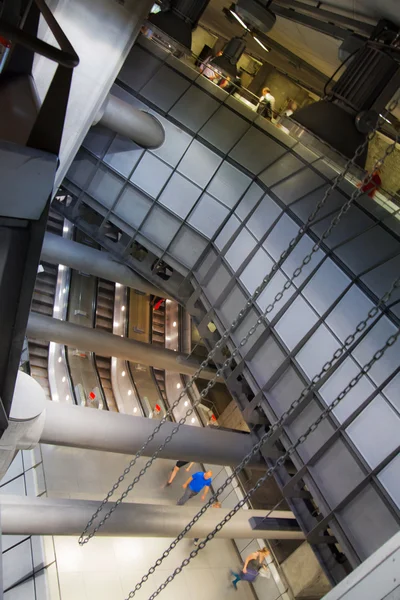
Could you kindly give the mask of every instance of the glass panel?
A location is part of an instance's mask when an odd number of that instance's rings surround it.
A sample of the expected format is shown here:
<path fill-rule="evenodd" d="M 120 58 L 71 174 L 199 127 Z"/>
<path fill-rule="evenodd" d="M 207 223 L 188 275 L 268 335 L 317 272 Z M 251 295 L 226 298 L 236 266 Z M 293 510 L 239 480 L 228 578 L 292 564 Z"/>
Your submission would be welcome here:
<path fill-rule="evenodd" d="M 360 466 L 352 455 L 342 439 L 339 439 L 327 449 L 323 455 L 310 469 L 312 475 L 322 493 L 327 500 L 333 510 L 364 478 L 364 473 Z"/>
<path fill-rule="evenodd" d="M 109 129 L 100 125 L 96 125 L 90 128 L 84 140 L 82 145 L 93 153 L 96 157 L 100 158 L 103 156 L 115 135 L 115 133 Z"/>
<path fill-rule="evenodd" d="M 241 274 L 240 277 L 241 282 L 245 285 L 250 294 L 253 294 L 257 286 L 258 286 L 265 275 L 270 272 L 274 263 L 267 254 L 263 248 L 260 248 L 253 257 Z"/>
<path fill-rule="evenodd" d="M 361 560 L 364 560 L 379 548 L 398 531 L 398 524 L 373 487 L 370 486 L 365 489 L 350 503 L 337 514 L 338 521 L 345 529 L 354 547 L 358 553 Z"/>
<path fill-rule="evenodd" d="M 172 239 L 180 226 L 180 222 L 175 218 L 160 207 L 155 206 L 143 225 L 140 230 L 144 235 L 154 242 L 161 248 L 165 249 Z"/>
<path fill-rule="evenodd" d="M 394 258 L 379 266 L 363 276 L 361 279 L 379 298 L 383 296 L 387 290 L 389 290 L 392 284 L 398 276 L 400 272 L 400 254 Z M 392 294 L 390 302 L 392 302 L 400 299 L 400 288 Z M 391 309 L 396 315 L 400 317 L 400 305 L 391 307 Z"/>
<path fill-rule="evenodd" d="M 189 223 L 210 239 L 215 233 L 229 213 L 228 209 L 207 194 L 203 194 L 189 218 Z"/>
<path fill-rule="evenodd" d="M 326 243 L 328 247 L 332 248 L 358 235 L 373 225 L 373 221 L 363 212 L 356 207 L 352 206 L 348 212 L 344 215 L 341 218 L 340 224 L 334 228 L 332 232 L 328 238 L 326 238 Z M 320 237 L 328 227 L 333 217 L 331 216 L 324 219 L 313 226 L 313 231 Z"/>
<path fill-rule="evenodd" d="M 242 309 L 245 304 L 247 299 L 244 293 L 240 289 L 236 284 L 233 289 L 229 291 L 228 295 L 221 304 L 218 312 L 219 312 L 226 327 L 229 327 L 232 321 L 236 318 L 238 313 Z"/>
<path fill-rule="evenodd" d="M 243 221 L 249 214 L 255 205 L 260 199 L 264 193 L 261 187 L 257 184 L 253 183 L 243 197 L 240 203 L 236 209 L 235 214 Z"/>
<path fill-rule="evenodd" d="M 287 247 L 292 238 L 296 236 L 299 228 L 289 216 L 285 214 L 283 214 L 263 244 L 268 253 L 272 256 L 273 259 L 277 261 L 282 253 Z"/>
<path fill-rule="evenodd" d="M 282 269 L 288 276 L 291 279 L 295 270 L 302 265 L 303 260 L 310 254 L 314 243 L 307 235 L 304 235 L 300 241 L 299 241 L 283 264 Z M 294 279 L 294 284 L 297 287 L 302 284 L 309 275 L 323 259 L 325 257 L 325 253 L 319 248 L 317 252 L 313 253 L 310 262 L 304 266 L 302 268 L 300 275 Z"/>
<path fill-rule="evenodd" d="M 94 170 L 96 166 L 96 160 L 86 152 L 82 150 L 80 150 L 74 160 L 67 174 L 67 178 L 73 182 L 77 185 L 82 189 L 85 189 L 89 182 L 93 174 Z"/>
<path fill-rule="evenodd" d="M 352 333 L 360 320 L 366 317 L 368 312 L 374 305 L 355 284 L 350 289 L 340 301 L 328 317 L 327 316 L 326 322 L 329 326 L 339 338 L 340 340 L 344 341 L 348 335 Z"/>
<path fill-rule="evenodd" d="M 218 108 L 219 103 L 209 95 L 203 92 L 197 87 L 192 85 L 178 101 L 173 107 L 170 112 L 171 116 L 182 123 L 194 132 L 198 131 Z"/>
<path fill-rule="evenodd" d="M 399 243 L 394 237 L 377 225 L 360 236 L 344 245 L 337 248 L 335 252 L 356 275 L 363 271 L 371 268 L 399 250 Z"/>
<path fill-rule="evenodd" d="M 374 399 L 348 427 L 346 431 L 365 459 L 373 469 L 394 450 L 400 445 L 400 418 L 381 395 Z"/>
<path fill-rule="evenodd" d="M 354 377 L 359 373 L 360 368 L 352 358 L 348 357 L 336 370 L 327 381 L 320 389 L 320 394 L 326 404 L 330 405 L 335 399 L 344 389 L 351 380 Z M 374 392 L 374 387 L 368 378 L 364 376 L 340 402 L 333 412 L 337 419 L 342 423 Z"/>
<path fill-rule="evenodd" d="M 127 185 L 121 195 L 116 206 L 114 208 L 112 212 L 121 218 L 127 223 L 135 228 L 139 227 L 151 206 L 152 204 L 151 200 L 147 198 L 138 190 L 129 185 Z"/>
<path fill-rule="evenodd" d="M 281 292 L 286 281 L 287 281 L 287 277 L 279 270 L 272 278 L 260 295 L 257 304 L 263 312 L 264 312 L 269 305 L 273 303 L 276 295 Z M 269 321 L 279 312 L 285 302 L 288 301 L 295 291 L 293 284 L 289 289 L 285 291 L 282 301 L 277 301 L 273 309 L 268 313 L 267 317 Z M 260 277 L 260 280 L 257 285 L 261 283 L 262 277 Z M 264 275 L 270 272 L 267 269 Z"/>
<path fill-rule="evenodd" d="M 303 298 L 300 295 L 289 307 L 274 328 L 289 350 L 292 351 L 294 348 L 308 332 L 317 321 L 318 317 Z"/>
<path fill-rule="evenodd" d="M 224 290 L 231 280 L 232 276 L 226 267 L 222 264 L 215 269 L 214 274 L 206 286 L 206 292 L 207 296 L 212 304 L 214 305 L 222 292 Z"/>
<path fill-rule="evenodd" d="M 226 253 L 226 259 L 235 272 L 237 270 L 253 249 L 255 247 L 256 243 L 255 239 L 252 236 L 246 229 L 242 229 L 238 234 L 234 242 Z"/>
<path fill-rule="evenodd" d="M 179 162 L 178 170 L 195 183 L 204 189 L 217 169 L 222 160 L 218 155 L 195 139 L 186 152 L 180 163 Z"/>
<path fill-rule="evenodd" d="M 317 204 L 321 201 L 329 187 L 328 185 L 318 188 L 291 205 L 290 209 L 300 218 L 305 222 L 313 212 L 315 209 Z M 331 214 L 340 208 L 346 200 L 344 196 L 337 190 L 330 192 L 323 207 L 319 209 L 318 213 L 316 214 L 315 218 L 321 219 L 326 215 Z"/>
<path fill-rule="evenodd" d="M 326 361 L 331 359 L 332 355 L 339 346 L 338 342 L 330 332 L 325 325 L 321 325 L 296 356 L 296 360 L 310 379 L 319 372 Z"/>
<path fill-rule="evenodd" d="M 242 357 L 246 357 L 253 346 L 258 339 L 265 330 L 265 325 L 263 324 L 256 325 L 256 322 L 259 315 L 254 309 L 251 309 L 248 314 L 243 320 L 240 325 L 236 328 L 231 337 L 234 341 L 236 345 L 239 345 L 242 340 L 253 326 L 257 327 L 255 332 L 250 337 L 245 345 L 239 348 L 240 353 Z M 244 302 L 243 303 L 242 307 L 243 309 Z"/>
<path fill-rule="evenodd" d="M 160 196 L 159 201 L 170 209 L 179 216 L 184 219 L 190 211 L 201 193 L 201 189 L 196 186 L 178 173 L 174 173 Z"/>
<path fill-rule="evenodd" d="M 282 363 L 285 357 L 285 355 L 271 335 L 270 335 L 260 348 L 256 352 L 254 358 L 247 362 L 253 376 L 261 388 L 263 387 L 277 369 Z"/>
<path fill-rule="evenodd" d="M 292 403 L 299 398 L 305 386 L 293 367 L 291 365 L 280 378 L 276 384 L 267 392 L 267 400 L 278 417 L 278 418 L 288 409 L 289 409 Z"/>
<path fill-rule="evenodd" d="M 305 169 L 293 175 L 283 182 L 275 186 L 274 187 L 274 192 L 286 205 L 290 204 L 324 184 L 324 180 L 312 170 L 306 167 Z"/>
<path fill-rule="evenodd" d="M 164 128 L 165 134 L 165 140 L 161 147 L 150 151 L 154 154 L 159 157 L 173 167 L 177 165 L 191 142 L 193 138 L 187 133 L 169 121 L 153 111 L 148 111 L 154 114 L 161 123 Z"/>
<path fill-rule="evenodd" d="M 147 99 L 155 105 L 165 111 L 169 111 L 172 106 L 190 85 L 188 81 L 166 66 L 164 66 L 155 72 L 155 74 L 142 89 L 141 94 Z"/>
<path fill-rule="evenodd" d="M 227 154 L 230 150 L 249 127 L 249 123 L 234 113 L 229 109 L 225 107 L 220 107 L 219 109 L 204 126 L 201 130 L 199 135 L 224 153 Z"/>
<path fill-rule="evenodd" d="M 280 214 L 281 210 L 273 200 L 266 194 L 247 223 L 247 227 L 259 241 L 262 238 Z"/>
<path fill-rule="evenodd" d="M 393 378 L 389 384 L 385 387 L 383 391 L 385 395 L 397 410 L 400 414 L 400 373 Z"/>
<path fill-rule="evenodd" d="M 281 181 L 283 179 L 288 177 L 295 172 L 305 167 L 304 163 L 297 158 L 292 154 L 289 153 L 282 157 L 275 163 L 269 167 L 259 175 L 259 179 L 268 186 L 270 187 Z"/>
<path fill-rule="evenodd" d="M 360 343 L 353 352 L 353 356 L 357 359 L 360 364 L 364 364 L 370 360 L 375 352 L 385 344 L 387 339 L 398 330 L 386 317 L 382 317 L 374 326 L 373 328 Z M 378 385 L 384 381 L 399 365 L 400 338 L 396 343 L 388 349 L 380 360 L 376 362 L 369 372 L 369 375 Z"/>
<path fill-rule="evenodd" d="M 233 208 L 244 193 L 248 188 L 252 180 L 237 169 L 224 160 L 206 190 L 227 206 Z"/>
<path fill-rule="evenodd" d="M 215 242 L 216 247 L 221 251 L 238 229 L 240 225 L 240 221 L 235 217 L 237 216 L 232 215 L 226 224 L 221 232 L 216 239 Z"/>
<path fill-rule="evenodd" d="M 307 439 L 303 444 L 299 445 L 297 451 L 303 461 L 305 462 L 309 461 L 325 442 L 330 438 L 334 431 L 333 427 L 328 419 L 324 419 L 314 432 L 309 435 Z M 322 410 L 313 399 L 294 420 L 290 425 L 285 428 L 291 440 L 294 441 L 307 430 L 307 429 L 320 415 Z"/>
<path fill-rule="evenodd" d="M 382 484 L 386 489 L 397 505 L 400 509 L 400 453 L 379 473 L 378 478 Z"/>
<path fill-rule="evenodd" d="M 94 176 L 88 188 L 88 192 L 92 197 L 98 201 L 104 206 L 110 208 L 113 204 L 122 188 L 124 181 L 120 178 L 109 171 L 105 166 L 101 165 Z"/>
<path fill-rule="evenodd" d="M 199 258 L 207 246 L 207 242 L 204 238 L 197 234 L 187 226 L 183 226 L 183 227 L 171 245 L 169 253 L 183 264 L 190 268 L 192 268 Z"/>
<path fill-rule="evenodd" d="M 320 266 L 318 270 L 304 289 L 302 293 L 309 301 L 320 315 L 324 313 L 344 290 L 351 281 L 334 262 L 328 257 Z"/>
<path fill-rule="evenodd" d="M 268 136 L 253 127 L 246 132 L 246 133 L 233 149 L 230 153 L 230 156 L 251 172 L 255 174 L 262 172 L 265 168 L 287 152 L 287 149 L 275 142 Z"/>
<path fill-rule="evenodd" d="M 137 44 L 134 45 L 125 61 L 121 70 L 117 77 L 119 79 L 133 89 L 138 91 L 146 84 L 162 63 L 156 57 L 142 49 Z"/>
<path fill-rule="evenodd" d="M 146 152 L 133 173 L 131 180 L 136 186 L 142 189 L 147 193 L 154 198 L 156 198 L 172 173 L 172 169 L 163 162 L 151 154 Z"/>
<path fill-rule="evenodd" d="M 144 153 L 144 149 L 140 147 L 127 138 L 117 135 L 104 158 L 104 162 L 120 173 L 125 177 L 129 177 L 133 169 Z"/>

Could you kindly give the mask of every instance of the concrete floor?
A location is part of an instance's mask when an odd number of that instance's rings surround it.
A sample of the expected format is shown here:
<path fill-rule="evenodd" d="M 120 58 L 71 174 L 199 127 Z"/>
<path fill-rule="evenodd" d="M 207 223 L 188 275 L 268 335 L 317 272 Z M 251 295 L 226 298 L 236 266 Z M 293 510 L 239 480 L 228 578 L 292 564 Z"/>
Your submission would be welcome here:
<path fill-rule="evenodd" d="M 126 598 L 129 592 L 173 540 L 156 538 L 94 538 L 81 549 L 74 537 L 55 537 L 55 549 L 61 589 L 61 600 L 116 600 Z M 48 497 L 94 498 L 101 499 L 129 461 L 129 457 L 98 452 L 42 445 Z M 238 600 L 254 600 L 251 586 L 246 583 L 240 584 L 237 593 L 230 584 L 230 569 L 239 569 L 241 563 L 233 542 L 226 540 L 213 540 L 206 547 L 160 595 L 163 600 L 229 600 L 234 598 Z M 174 462 L 159 459 L 136 487 L 128 498 L 132 501 L 170 504 L 175 503 L 183 491 L 181 486 L 188 476 L 187 472 L 180 472 L 172 485 L 165 489 L 166 481 Z M 135 597 L 139 600 L 148 599 L 151 594 L 187 556 L 193 548 L 193 543 L 185 538 Z M 135 472 L 144 465 L 144 460 L 139 460 Z M 200 505 L 202 500 L 197 497 L 190 502 Z"/>

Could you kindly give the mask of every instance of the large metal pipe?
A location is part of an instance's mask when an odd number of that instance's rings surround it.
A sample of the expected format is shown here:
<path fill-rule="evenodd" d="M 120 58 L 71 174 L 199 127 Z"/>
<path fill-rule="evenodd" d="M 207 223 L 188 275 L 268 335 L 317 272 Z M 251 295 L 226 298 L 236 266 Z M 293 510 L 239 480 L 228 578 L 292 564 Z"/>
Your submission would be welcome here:
<path fill-rule="evenodd" d="M 124 338 L 114 334 L 66 322 L 37 313 L 31 312 L 28 321 L 27 336 L 45 341 L 52 341 L 85 351 L 94 352 L 102 356 L 119 358 L 137 363 L 187 375 L 192 375 L 199 369 L 200 363 L 192 357 L 188 359 L 184 354 L 135 340 Z M 211 380 L 215 375 L 215 370 L 207 368 L 202 370 L 200 378 Z"/>
<path fill-rule="evenodd" d="M 25 497 L 2 495 L 0 499 L 0 519 L 2 533 L 12 535 L 60 535 L 79 536 L 99 504 L 95 501 L 68 499 Z M 97 536 L 176 537 L 198 511 L 198 507 L 188 506 L 172 506 L 145 504 L 123 503 L 99 531 Z M 273 511 L 269 516 L 270 521 L 266 520 L 266 530 L 253 530 L 249 524 L 250 517 L 265 517 L 265 510 L 241 510 L 217 533 L 216 537 L 230 539 L 253 539 L 261 537 L 265 539 L 304 539 L 304 534 L 294 525 L 293 530 L 288 531 L 279 527 L 279 523 L 271 519 L 295 519 L 290 511 Z M 192 538 L 203 538 L 216 526 L 226 513 L 226 508 L 210 510 L 197 522 L 185 537 Z M 104 511 L 108 509 L 106 504 Z"/>
<path fill-rule="evenodd" d="M 143 292 L 149 294 L 165 297 L 165 293 L 155 286 L 150 283 L 140 275 L 134 272 L 125 265 L 120 263 L 113 259 L 108 252 L 104 252 L 59 236 L 51 233 L 46 233 L 44 239 L 41 257 L 42 260 L 57 265 L 61 264 L 88 274 L 121 284 Z"/>
<path fill-rule="evenodd" d="M 142 111 L 111 94 L 109 94 L 95 118 L 93 125 L 98 123 L 125 137 L 129 138 L 141 147 L 152 149 L 158 148 L 164 143 L 165 137 L 165 132 L 163 126 L 154 116 L 147 112 Z"/>
<path fill-rule="evenodd" d="M 40 443 L 133 455 L 142 447 L 157 424 L 155 420 L 111 412 L 107 412 L 81 407 L 47 401 L 44 424 L 40 439 Z M 250 434 L 220 430 L 212 427 L 204 428 L 182 425 L 161 453 L 160 457 L 174 460 L 184 458 L 189 461 L 230 466 L 236 466 L 251 449 L 255 441 Z M 171 434 L 176 424 L 167 421 L 144 450 L 144 456 L 152 456 L 167 436 Z M 256 455 L 249 463 L 249 467 L 265 470 L 267 465 L 260 455 Z M 264 451 L 264 455 L 275 458 L 279 455 L 272 447 Z"/>

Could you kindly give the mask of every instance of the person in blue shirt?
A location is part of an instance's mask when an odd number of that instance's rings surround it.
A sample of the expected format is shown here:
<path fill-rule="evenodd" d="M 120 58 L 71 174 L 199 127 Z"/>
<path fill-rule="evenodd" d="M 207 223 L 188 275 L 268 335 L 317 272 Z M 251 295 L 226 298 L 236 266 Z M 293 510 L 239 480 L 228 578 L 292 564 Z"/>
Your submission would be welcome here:
<path fill-rule="evenodd" d="M 186 490 L 182 497 L 178 500 L 177 505 L 184 505 L 188 500 L 197 495 L 204 489 L 201 499 L 204 501 L 209 490 L 212 482 L 212 471 L 208 471 L 204 473 L 202 472 L 197 472 L 193 474 L 182 487 Z"/>

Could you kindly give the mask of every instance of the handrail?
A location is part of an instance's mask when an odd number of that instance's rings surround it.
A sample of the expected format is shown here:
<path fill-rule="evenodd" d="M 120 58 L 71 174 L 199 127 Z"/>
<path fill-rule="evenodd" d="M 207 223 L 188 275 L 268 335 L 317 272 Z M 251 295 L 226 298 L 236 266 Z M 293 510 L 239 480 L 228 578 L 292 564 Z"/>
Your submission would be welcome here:
<path fill-rule="evenodd" d="M 79 58 L 57 21 L 44 0 L 34 0 L 38 8 L 55 38 L 61 49 L 59 49 L 22 30 L 18 27 L 0 19 L 0 34 L 11 41 L 18 43 L 26 48 L 47 58 L 67 68 L 72 69 L 76 67 L 79 63 Z"/>

